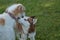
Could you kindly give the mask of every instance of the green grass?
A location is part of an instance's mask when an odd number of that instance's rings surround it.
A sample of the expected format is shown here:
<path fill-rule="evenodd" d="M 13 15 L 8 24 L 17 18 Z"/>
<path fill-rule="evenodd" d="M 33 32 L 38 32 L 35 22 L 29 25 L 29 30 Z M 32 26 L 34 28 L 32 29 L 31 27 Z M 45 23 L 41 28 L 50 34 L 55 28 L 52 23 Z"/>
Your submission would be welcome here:
<path fill-rule="evenodd" d="M 3 13 L 8 6 L 13 4 L 16 3 L 22 3 L 26 8 L 26 15 L 30 16 L 35 15 L 36 17 L 37 19 L 38 17 L 38 22 L 36 24 L 36 29 L 37 33 L 36 36 L 36 40 L 60 40 L 60 0 L 0 0 L 0 13 Z"/>

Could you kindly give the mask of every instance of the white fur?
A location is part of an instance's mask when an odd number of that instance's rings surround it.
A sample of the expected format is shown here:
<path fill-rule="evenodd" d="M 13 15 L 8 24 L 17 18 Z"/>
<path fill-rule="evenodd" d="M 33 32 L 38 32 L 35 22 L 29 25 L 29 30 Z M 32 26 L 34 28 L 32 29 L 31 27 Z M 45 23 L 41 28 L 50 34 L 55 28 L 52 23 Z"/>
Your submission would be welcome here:
<path fill-rule="evenodd" d="M 25 34 L 29 33 L 27 32 L 29 28 L 30 24 L 29 22 L 24 20 L 25 19 L 29 18 L 27 17 L 23 17 L 25 18 L 21 18 L 19 21 L 22 25 L 23 30 Z"/>
<path fill-rule="evenodd" d="M 13 29 L 14 23 L 15 23 L 14 19 L 11 18 L 8 14 L 4 13 L 1 15 L 0 14 L 0 18 L 4 18 L 5 20 L 5 25 L 0 25 L 0 40 L 15 40 L 15 33 Z"/>
<path fill-rule="evenodd" d="M 29 17 L 25 16 L 25 17 L 20 19 L 19 21 L 22 24 L 22 28 L 23 28 L 23 33 L 21 34 L 21 38 L 19 37 L 20 35 L 17 33 L 17 35 L 19 35 L 18 38 L 19 38 L 19 40 L 27 40 L 27 36 L 28 36 L 28 38 L 30 38 L 30 40 L 35 40 L 35 35 L 36 35 L 36 32 L 28 33 L 28 30 L 30 26 L 30 23 L 27 21 L 24 20 L 24 19 L 28 19 Z M 34 19 L 33 23 L 35 24 L 37 22 L 37 19 Z M 20 33 L 20 32 L 19 32 Z M 28 35 L 27 35 L 28 34 Z"/>
<path fill-rule="evenodd" d="M 23 12 L 18 14 L 18 17 L 22 18 L 20 17 L 25 15 L 24 9 L 25 11 L 25 7 L 21 4 L 14 4 L 12 5 L 6 9 L 6 11 L 11 13 L 14 14 L 13 10 L 14 11 L 19 5 L 19 9 L 22 7 Z"/>
<path fill-rule="evenodd" d="M 13 13 L 13 11 L 18 7 L 16 6 L 21 6 L 23 11 L 24 9 L 25 11 L 25 7 L 21 4 L 14 4 L 12 5 L 5 10 L 12 13 Z"/>
<path fill-rule="evenodd" d="M 14 19 L 10 17 L 8 13 L 2 13 L 4 14 L 0 14 L 0 18 L 3 18 L 5 21 L 5 25 L 0 25 L 0 40 L 15 40 L 15 33 L 13 27 L 14 29 L 15 20 Z M 6 9 L 6 11 L 11 12 L 9 13 L 13 13 L 13 12 L 16 8 L 18 6 L 23 4 L 15 4 L 11 6 Z M 19 15 L 20 17 L 20 14 Z M 17 17 L 17 16 L 16 15 L 16 17 Z"/>

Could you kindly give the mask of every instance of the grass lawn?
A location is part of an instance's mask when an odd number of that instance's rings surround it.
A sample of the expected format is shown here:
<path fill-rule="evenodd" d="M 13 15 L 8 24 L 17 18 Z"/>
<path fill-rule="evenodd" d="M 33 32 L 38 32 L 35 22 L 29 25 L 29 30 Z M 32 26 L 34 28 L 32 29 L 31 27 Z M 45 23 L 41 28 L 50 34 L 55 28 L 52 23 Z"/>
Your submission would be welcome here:
<path fill-rule="evenodd" d="M 37 33 L 36 36 L 36 40 L 60 40 L 60 0 L 0 0 L 0 13 L 3 13 L 7 7 L 15 3 L 22 3 L 26 8 L 26 15 L 30 16 L 35 15 L 36 17 L 37 19 L 38 17 L 38 22 L 36 24 L 36 29 Z"/>

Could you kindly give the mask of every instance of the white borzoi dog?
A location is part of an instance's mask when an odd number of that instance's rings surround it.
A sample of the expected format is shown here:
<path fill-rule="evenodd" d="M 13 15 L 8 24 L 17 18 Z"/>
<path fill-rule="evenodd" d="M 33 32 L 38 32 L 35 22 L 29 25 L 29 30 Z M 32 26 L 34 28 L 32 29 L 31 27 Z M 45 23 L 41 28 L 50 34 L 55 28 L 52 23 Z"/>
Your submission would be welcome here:
<path fill-rule="evenodd" d="M 2 14 L 0 14 L 0 40 L 15 40 L 15 33 L 13 28 L 14 28 L 15 21 L 19 18 L 17 17 L 21 17 L 21 16 L 24 12 L 25 9 L 23 5 L 21 4 L 14 4 L 12 5 L 6 9 L 6 11 Z"/>
<path fill-rule="evenodd" d="M 36 17 L 35 19 L 34 16 L 29 17 L 25 16 L 24 18 L 20 18 L 19 21 L 20 22 L 15 24 L 17 25 L 16 28 L 16 33 L 19 40 L 27 40 L 27 35 L 28 37 L 29 38 L 31 39 L 29 40 L 35 40 L 36 31 L 35 28 L 35 24 L 37 21 Z M 20 36 L 21 34 L 21 38 Z"/>

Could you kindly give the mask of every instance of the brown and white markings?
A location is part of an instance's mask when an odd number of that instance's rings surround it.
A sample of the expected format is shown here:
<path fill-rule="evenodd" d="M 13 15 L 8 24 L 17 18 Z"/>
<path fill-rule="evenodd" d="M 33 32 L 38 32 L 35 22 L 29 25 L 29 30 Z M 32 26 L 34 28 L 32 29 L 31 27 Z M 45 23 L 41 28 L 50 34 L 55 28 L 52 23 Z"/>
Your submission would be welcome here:
<path fill-rule="evenodd" d="M 5 19 L 4 18 L 0 18 L 0 25 L 5 25 Z"/>
<path fill-rule="evenodd" d="M 27 35 L 29 39 L 30 37 L 30 40 L 35 40 L 36 31 L 35 28 L 35 23 L 37 22 L 37 18 L 36 20 L 35 16 L 27 17 L 28 16 L 25 17 L 20 19 L 19 22 L 21 25 L 20 26 L 22 29 L 22 34 L 21 31 L 20 33 L 21 29 L 17 29 L 20 30 L 17 34 L 17 36 L 19 39 L 20 40 L 27 40 Z M 18 35 L 21 34 L 21 37 Z M 18 27 L 17 25 L 16 27 Z"/>

